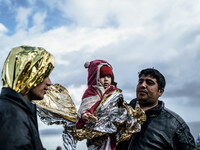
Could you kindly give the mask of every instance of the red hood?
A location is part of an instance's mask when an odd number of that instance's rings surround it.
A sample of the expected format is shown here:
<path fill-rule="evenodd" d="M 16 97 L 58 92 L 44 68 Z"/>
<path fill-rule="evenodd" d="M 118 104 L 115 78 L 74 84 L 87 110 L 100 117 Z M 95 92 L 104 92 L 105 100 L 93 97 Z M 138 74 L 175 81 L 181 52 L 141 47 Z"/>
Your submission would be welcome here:
<path fill-rule="evenodd" d="M 90 62 L 88 68 L 88 87 L 92 86 L 93 85 L 97 85 L 98 80 L 100 76 L 100 68 L 104 65 L 109 66 L 112 70 L 112 66 L 106 61 L 102 60 L 94 60 Z M 113 81 L 114 79 L 114 74 L 113 76 Z"/>
<path fill-rule="evenodd" d="M 97 85 L 98 84 L 98 80 L 100 76 L 100 69 L 103 65 L 107 65 L 108 66 L 112 69 L 112 67 L 107 61 L 101 60 L 94 60 L 90 62 L 87 62 L 85 65 L 85 67 L 88 68 L 88 87 L 83 95 L 82 99 L 87 98 L 85 97 L 93 96 L 98 94 L 96 90 L 93 86 L 93 85 Z M 112 77 L 112 83 L 110 84 L 114 86 L 112 86 L 105 92 L 108 93 L 112 92 L 112 91 L 117 89 L 116 86 L 116 84 L 118 83 L 114 82 L 114 73 Z"/>

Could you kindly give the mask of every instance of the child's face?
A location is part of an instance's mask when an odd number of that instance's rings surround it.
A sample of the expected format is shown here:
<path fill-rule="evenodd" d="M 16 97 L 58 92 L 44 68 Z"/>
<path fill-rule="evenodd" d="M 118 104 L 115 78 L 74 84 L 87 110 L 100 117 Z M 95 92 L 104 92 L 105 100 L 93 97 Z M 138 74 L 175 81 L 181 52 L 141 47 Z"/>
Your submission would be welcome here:
<path fill-rule="evenodd" d="M 111 85 L 111 76 L 110 75 L 106 75 L 101 77 L 100 76 L 100 80 L 99 78 L 101 84 L 103 85 L 104 89 L 105 89 Z"/>

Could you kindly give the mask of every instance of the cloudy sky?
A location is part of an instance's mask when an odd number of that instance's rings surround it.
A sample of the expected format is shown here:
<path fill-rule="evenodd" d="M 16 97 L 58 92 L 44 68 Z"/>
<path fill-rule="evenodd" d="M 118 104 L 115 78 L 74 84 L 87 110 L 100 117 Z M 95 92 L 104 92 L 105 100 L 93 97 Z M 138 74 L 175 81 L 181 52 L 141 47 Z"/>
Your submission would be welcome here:
<path fill-rule="evenodd" d="M 167 83 L 164 95 L 160 98 L 165 102 L 166 106 L 181 115 L 186 122 L 195 121 L 200 121 L 199 115 L 200 113 L 200 78 L 200 69 L 199 71 L 200 62 L 200 0 L 194 0 L 190 1 L 186 0 L 150 0 L 152 1 L 136 0 L 47 0 L 0 0 L 0 71 L 10 50 L 14 47 L 25 45 L 43 47 L 54 55 L 56 60 L 55 68 L 50 76 L 53 83 L 59 83 L 68 89 L 77 107 L 80 103 L 82 94 L 86 88 L 87 78 L 87 71 L 83 66 L 86 61 L 91 61 L 95 59 L 103 59 L 108 61 L 113 66 L 114 70 L 115 78 L 118 83 L 118 87 L 122 89 L 124 94 L 124 98 L 129 101 L 135 97 L 136 86 L 138 79 L 137 75 L 140 70 L 149 67 L 153 67 L 159 70 L 166 78 Z"/>

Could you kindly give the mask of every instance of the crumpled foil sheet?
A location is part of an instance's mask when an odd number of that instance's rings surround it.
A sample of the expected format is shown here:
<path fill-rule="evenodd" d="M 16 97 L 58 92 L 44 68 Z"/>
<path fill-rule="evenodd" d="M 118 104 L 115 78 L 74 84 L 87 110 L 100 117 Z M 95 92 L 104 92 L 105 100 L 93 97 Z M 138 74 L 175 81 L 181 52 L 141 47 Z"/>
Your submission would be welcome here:
<path fill-rule="evenodd" d="M 76 146 L 77 142 L 75 139 L 74 141 L 73 134 L 72 130 L 68 129 L 69 130 L 64 130 L 63 135 L 62 133 L 63 143 L 65 150 L 76 150 Z"/>
<path fill-rule="evenodd" d="M 45 78 L 49 76 L 54 67 L 54 59 L 53 55 L 52 55 L 43 48 L 39 47 L 25 46 L 21 46 L 19 47 L 13 48 L 10 52 L 4 64 L 2 74 L 2 81 L 3 87 L 8 87 L 23 95 L 26 95 L 31 89 L 35 87 L 42 82 Z"/>
<path fill-rule="evenodd" d="M 38 109 L 38 115 L 40 116 L 41 120 L 45 122 L 47 124 L 51 124 L 55 123 L 60 124 L 59 121 L 59 120 L 64 123 L 68 121 L 73 122 L 75 123 L 76 121 L 77 112 L 76 107 L 67 90 L 62 85 L 58 84 L 53 84 L 55 85 L 50 86 L 43 100 L 39 101 L 33 101 L 39 106 Z M 40 109 L 43 108 L 44 110 Z"/>
<path fill-rule="evenodd" d="M 37 109 L 38 115 L 43 123 L 50 125 L 53 124 L 62 124 L 62 125 L 67 127 L 66 129 L 64 126 L 64 130 L 62 135 L 64 148 L 67 150 L 75 150 L 77 141 L 73 138 L 73 131 L 75 127 L 77 112 L 75 105 L 68 92 L 62 85 L 58 84 L 52 84 L 47 91 L 46 95 L 45 95 L 43 100 L 39 101 L 34 101 L 37 105 Z"/>
<path fill-rule="evenodd" d="M 129 139 L 133 133 L 138 132 L 139 132 L 141 128 L 141 124 L 146 120 L 146 116 L 144 111 L 140 108 L 139 104 L 136 104 L 136 106 L 135 110 L 130 106 L 127 105 L 123 100 L 123 96 L 121 92 L 119 91 L 114 91 L 102 100 L 100 104 L 95 111 L 94 114 L 98 119 L 98 121 L 94 122 L 90 121 L 92 122 L 89 124 L 85 124 L 84 128 L 83 129 L 75 130 L 74 136 L 76 140 L 90 139 L 104 135 L 108 133 L 117 133 L 116 138 L 117 136 L 117 142 L 120 142 Z"/>
<path fill-rule="evenodd" d="M 144 112 L 137 103 L 135 109 L 127 105 L 123 99 L 123 96 L 120 90 L 111 93 L 103 99 L 99 105 L 94 112 L 94 116 L 98 118 L 98 121 L 94 122 L 94 121 L 89 124 L 85 124 L 84 129 L 76 129 L 75 127 L 77 112 L 74 104 L 68 92 L 65 88 L 58 84 L 53 84 L 49 89 L 45 97 L 42 101 L 34 101 L 38 106 L 38 114 L 42 121 L 47 124 L 63 124 L 64 127 L 63 136 L 64 147 L 67 149 L 75 149 L 75 145 L 77 141 L 80 141 L 86 139 L 91 139 L 105 135 L 109 133 L 116 133 L 117 141 L 118 142 L 124 141 L 129 139 L 133 133 L 140 131 L 141 125 L 146 119 L 146 116 Z"/>

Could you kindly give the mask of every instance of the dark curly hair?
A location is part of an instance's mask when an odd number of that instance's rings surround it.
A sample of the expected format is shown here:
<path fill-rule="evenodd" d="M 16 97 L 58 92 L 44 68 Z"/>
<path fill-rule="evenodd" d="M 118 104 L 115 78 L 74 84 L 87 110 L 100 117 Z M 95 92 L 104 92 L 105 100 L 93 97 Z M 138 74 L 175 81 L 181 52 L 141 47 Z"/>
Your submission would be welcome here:
<path fill-rule="evenodd" d="M 158 84 L 158 88 L 159 90 L 163 88 L 164 89 L 166 84 L 165 77 L 157 70 L 153 68 L 146 68 L 148 69 L 144 69 L 139 72 L 138 75 L 139 79 L 142 75 L 147 76 L 148 76 L 148 75 L 156 79 Z"/>

